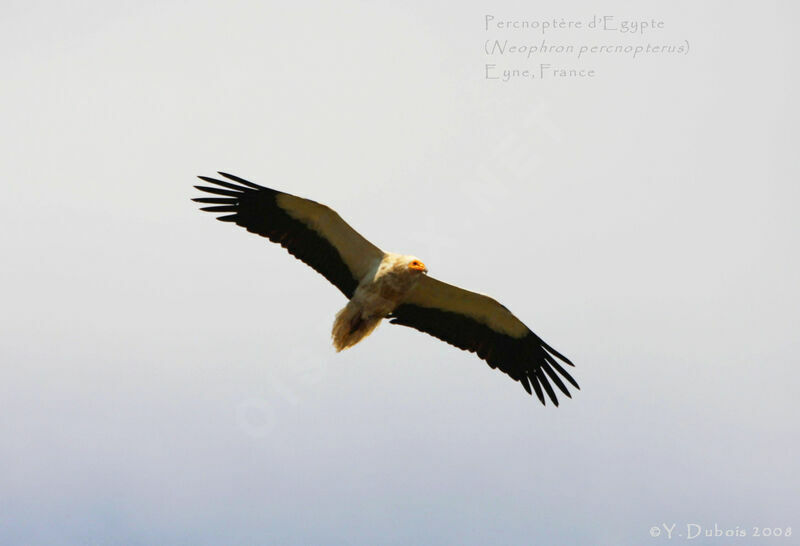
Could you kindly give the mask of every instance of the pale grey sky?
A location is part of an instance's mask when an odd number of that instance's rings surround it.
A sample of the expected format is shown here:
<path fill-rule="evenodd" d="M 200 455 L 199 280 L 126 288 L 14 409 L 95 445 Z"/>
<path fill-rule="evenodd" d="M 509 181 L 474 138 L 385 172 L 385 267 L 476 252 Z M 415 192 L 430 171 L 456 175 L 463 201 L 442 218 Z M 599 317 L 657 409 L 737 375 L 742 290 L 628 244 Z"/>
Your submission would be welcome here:
<path fill-rule="evenodd" d="M 685 535 L 690 524 L 728 529 L 800 527 L 797 403 L 800 311 L 797 133 L 797 8 L 787 3 L 611 2 L 580 2 L 401 5 L 354 2 L 294 6 L 265 2 L 6 2 L 0 20 L 0 146 L 6 191 L 0 203 L 3 311 L 0 315 L 0 543 L 14 544 L 668 544 L 664 523 Z M 195 210 L 194 175 L 223 170 L 330 205 L 379 247 L 420 256 L 437 278 L 494 296 L 577 365 L 573 373 L 583 389 L 557 407 L 543 407 L 515 383 L 471 355 L 414 331 L 385 324 L 359 346 L 336 355 L 329 340 L 333 316 L 346 302 L 334 287 L 274 244 Z M 487 57 L 485 40 L 498 38 L 518 43 L 689 44 L 688 55 Z M 594 15 L 665 22 L 665 29 L 635 36 L 612 32 L 484 31 L 485 14 L 502 19 L 589 19 Z M 595 77 L 578 80 L 485 80 L 485 63 L 538 68 L 543 63 L 595 69 Z M 746 538 L 742 543 L 789 544 L 791 540 Z M 721 539 L 699 536 L 691 544 L 722 544 Z"/>

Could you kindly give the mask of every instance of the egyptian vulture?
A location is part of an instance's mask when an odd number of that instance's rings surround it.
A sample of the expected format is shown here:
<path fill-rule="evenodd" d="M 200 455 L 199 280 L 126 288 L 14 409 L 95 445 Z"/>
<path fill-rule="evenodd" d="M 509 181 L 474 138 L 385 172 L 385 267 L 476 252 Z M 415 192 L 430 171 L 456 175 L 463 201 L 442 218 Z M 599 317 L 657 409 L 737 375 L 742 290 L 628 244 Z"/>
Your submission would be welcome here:
<path fill-rule="evenodd" d="M 390 323 L 408 326 L 429 334 L 461 349 L 476 353 L 493 368 L 498 368 L 522 385 L 529 394 L 533 391 L 544 405 L 546 395 L 557 407 L 558 401 L 551 383 L 567 396 L 571 396 L 562 378 L 578 389 L 578 384 L 558 361 L 573 366 L 571 362 L 536 335 L 505 307 L 490 297 L 453 286 L 428 276 L 426 266 L 416 257 L 382 251 L 363 237 L 330 208 L 317 202 L 267 188 L 232 175 L 220 172 L 224 180 L 202 176 L 198 178 L 214 186 L 194 186 L 211 195 L 192 200 L 207 205 L 200 210 L 224 214 L 218 220 L 234 223 L 283 246 L 290 253 L 320 273 L 339 289 L 350 301 L 335 316 L 332 334 L 334 348 L 338 351 L 351 347 L 371 333 L 384 318 L 390 319 Z"/>

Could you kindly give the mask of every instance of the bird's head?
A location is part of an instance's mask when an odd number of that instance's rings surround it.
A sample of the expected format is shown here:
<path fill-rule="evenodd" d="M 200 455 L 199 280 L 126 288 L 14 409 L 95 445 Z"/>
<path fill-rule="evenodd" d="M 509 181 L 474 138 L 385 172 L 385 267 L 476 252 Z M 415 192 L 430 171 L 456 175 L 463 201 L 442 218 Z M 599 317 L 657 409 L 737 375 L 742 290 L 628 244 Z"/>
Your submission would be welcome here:
<path fill-rule="evenodd" d="M 408 265 L 407 266 L 409 270 L 421 273 L 427 273 L 428 270 L 424 263 L 415 257 L 409 257 Z"/>

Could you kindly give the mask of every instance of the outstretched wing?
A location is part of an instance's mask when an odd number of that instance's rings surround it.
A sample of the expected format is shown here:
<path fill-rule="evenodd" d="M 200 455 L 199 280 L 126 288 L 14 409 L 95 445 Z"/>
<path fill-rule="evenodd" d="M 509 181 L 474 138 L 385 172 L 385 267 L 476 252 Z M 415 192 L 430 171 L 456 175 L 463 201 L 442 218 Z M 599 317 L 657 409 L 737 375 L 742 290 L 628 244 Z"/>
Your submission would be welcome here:
<path fill-rule="evenodd" d="M 205 211 L 226 214 L 216 219 L 223 221 L 232 222 L 283 246 L 293 255 L 320 273 L 351 299 L 360 280 L 383 256 L 383 252 L 363 237 L 343 220 L 335 211 L 319 203 L 258 185 L 233 175 L 220 172 L 219 174 L 236 183 L 203 176 L 198 178 L 215 186 L 194 186 L 200 190 L 216 196 L 192 199 L 196 202 L 213 205 L 200 208 Z"/>
<path fill-rule="evenodd" d="M 461 349 L 476 353 L 493 368 L 498 368 L 522 384 L 529 395 L 532 387 L 540 401 L 545 404 L 544 392 L 557 407 L 558 400 L 550 382 L 567 396 L 571 396 L 561 377 L 579 390 L 577 383 L 558 361 L 573 366 L 571 361 L 556 351 L 529 329 L 506 308 L 490 297 L 461 289 L 425 275 L 390 316 L 392 323 L 411 327 L 434 336 Z"/>

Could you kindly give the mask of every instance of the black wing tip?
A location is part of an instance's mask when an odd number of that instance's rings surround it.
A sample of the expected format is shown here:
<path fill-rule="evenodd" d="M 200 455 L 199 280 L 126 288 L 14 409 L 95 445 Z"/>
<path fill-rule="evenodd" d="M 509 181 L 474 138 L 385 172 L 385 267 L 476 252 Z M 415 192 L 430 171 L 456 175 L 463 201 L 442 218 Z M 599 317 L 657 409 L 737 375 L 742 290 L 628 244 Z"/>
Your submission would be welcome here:
<path fill-rule="evenodd" d="M 244 185 L 250 188 L 258 190 L 269 190 L 266 187 L 259 185 L 237 176 L 221 171 L 217 171 L 217 174 L 228 179 Z"/>
<path fill-rule="evenodd" d="M 524 375 L 518 380 L 529 395 L 533 395 L 531 384 L 533 384 L 536 391 L 537 397 L 543 406 L 547 407 L 547 399 L 549 399 L 556 408 L 560 405 L 557 397 L 550 386 L 545 376 L 540 378 L 533 374 L 530 376 Z M 564 393 L 568 398 L 572 398 L 570 393 L 564 389 Z M 543 397 L 545 392 L 548 394 L 547 398 Z M 544 392 L 541 388 L 540 385 L 544 385 Z"/>
<path fill-rule="evenodd" d="M 555 372 L 547 360 L 546 358 L 542 364 L 541 362 L 541 367 L 553 383 L 557 386 L 560 391 L 566 395 L 571 398 L 569 391 L 562 381 L 560 377 Z"/>
<path fill-rule="evenodd" d="M 553 367 L 564 378 L 572 385 L 577 389 L 580 390 L 580 387 L 577 382 L 555 359 L 555 358 L 545 351 L 543 349 L 544 362 L 543 366 L 546 366 L 546 371 L 552 372 Z"/>
<path fill-rule="evenodd" d="M 202 186 L 196 185 L 195 188 L 199 190 L 207 193 L 237 198 L 241 197 L 245 192 L 241 189 L 236 189 L 236 190 L 217 188 L 219 187 Z"/>
<path fill-rule="evenodd" d="M 239 202 L 237 198 L 227 197 L 201 197 L 197 198 L 192 198 L 191 200 L 198 203 L 207 204 L 230 205 L 235 205 Z"/>
<path fill-rule="evenodd" d="M 236 212 L 239 208 L 235 205 L 216 205 L 214 206 L 201 207 L 199 210 L 210 212 Z"/>
<path fill-rule="evenodd" d="M 202 175 L 197 175 L 197 178 L 205 182 L 218 186 L 239 192 L 240 194 L 254 191 L 275 191 L 260 185 L 254 183 L 242 178 L 225 172 L 219 171 L 218 174 L 222 177 L 237 183 L 235 184 L 231 183 L 231 182 L 208 176 Z M 204 192 L 209 190 L 202 188 Z"/>
<path fill-rule="evenodd" d="M 197 175 L 197 178 L 206 182 L 212 183 L 216 183 L 220 181 L 216 179 L 208 176 L 202 175 Z"/>
<path fill-rule="evenodd" d="M 542 385 L 549 398 L 556 407 L 558 406 L 558 399 L 549 382 L 540 368 L 539 368 L 534 372 Z"/>
<path fill-rule="evenodd" d="M 537 336 L 538 341 L 539 341 L 544 349 L 571 367 L 575 367 L 574 363 L 568 358 L 553 348 L 548 344 L 542 340 Z"/>
<path fill-rule="evenodd" d="M 566 386 L 552 369 L 548 369 L 546 362 L 533 369 L 526 371 L 524 375 L 518 380 L 529 394 L 532 394 L 530 387 L 532 384 L 535 394 L 543 406 L 547 406 L 548 399 L 555 407 L 559 407 L 559 401 L 557 393 L 552 387 L 551 382 L 555 384 L 560 392 L 564 394 L 567 398 L 572 399 L 572 395 Z M 580 391 L 580 388 L 572 377 L 565 373 L 565 376 L 576 389 Z"/>
<path fill-rule="evenodd" d="M 533 387 L 537 397 L 543 406 L 547 406 L 543 395 L 542 389 L 539 383 L 537 378 L 534 376 L 530 376 L 530 381 Z"/>

